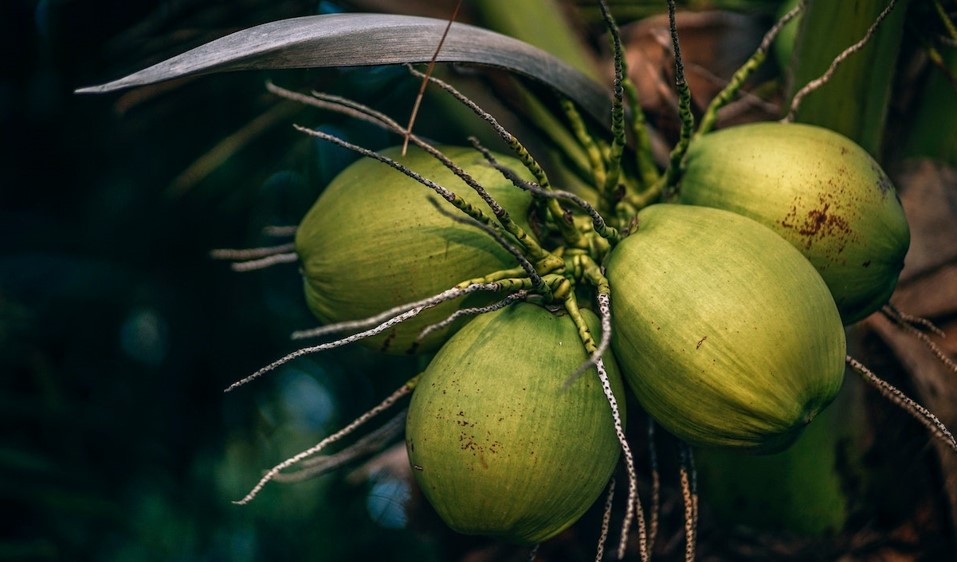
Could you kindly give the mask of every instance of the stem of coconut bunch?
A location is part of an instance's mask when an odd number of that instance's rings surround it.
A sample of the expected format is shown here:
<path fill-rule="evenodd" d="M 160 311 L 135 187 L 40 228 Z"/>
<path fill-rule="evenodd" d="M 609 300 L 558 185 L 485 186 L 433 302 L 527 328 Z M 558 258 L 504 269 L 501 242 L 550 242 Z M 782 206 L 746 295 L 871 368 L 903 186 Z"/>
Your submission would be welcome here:
<path fill-rule="evenodd" d="M 522 268 L 503 270 L 481 278 L 474 278 L 460 283 L 435 295 L 416 301 L 400 305 L 373 316 L 362 319 L 344 321 L 315 328 L 293 332 L 292 339 L 314 338 L 331 334 L 362 330 L 379 333 L 384 329 L 382 325 L 414 310 L 424 310 L 478 291 L 503 292 L 528 290 L 535 285 L 531 279 L 519 277 L 522 273 Z M 346 345 L 343 343 L 331 342 L 327 345 Z M 548 282 L 552 286 L 555 280 L 551 277 Z M 369 337 L 376 334 L 369 334 L 363 337 Z M 411 315 L 402 320 L 411 319 Z"/>
<path fill-rule="evenodd" d="M 402 434 L 408 410 L 403 409 L 383 424 L 362 437 L 350 445 L 336 453 L 327 455 L 319 455 L 305 459 L 300 462 L 301 468 L 294 471 L 277 473 L 271 480 L 282 483 L 295 483 L 318 477 L 338 469 L 360 458 L 365 457 L 383 449 L 386 445 Z"/>
<path fill-rule="evenodd" d="M 674 51 L 675 65 L 675 88 L 678 93 L 678 116 L 681 120 L 681 128 L 678 135 L 678 142 L 672 150 L 668 160 L 668 165 L 664 174 L 659 181 L 663 193 L 667 190 L 673 190 L 678 178 L 681 168 L 681 163 L 691 141 L 691 136 L 694 131 L 694 115 L 691 111 L 691 90 L 685 77 L 685 70 L 684 63 L 681 58 L 681 45 L 678 40 L 678 25 L 675 18 L 676 9 L 674 0 L 668 0 L 668 26 L 671 31 L 671 46 Z"/>
<path fill-rule="evenodd" d="M 586 173 L 590 173 L 591 185 L 597 191 L 600 205 L 603 210 L 611 211 L 614 207 L 615 201 L 600 190 L 600 186 L 604 186 L 608 175 L 607 164 L 605 157 L 606 145 L 598 140 L 590 134 L 584 119 L 571 100 L 563 97 L 560 102 L 562 110 L 567 120 L 569 128 L 578 144 L 584 152 L 588 162 L 588 169 Z"/>
<path fill-rule="evenodd" d="M 536 197 L 544 199 L 560 199 L 574 204 L 591 218 L 595 233 L 613 245 L 619 241 L 621 237 L 619 231 L 614 227 L 609 225 L 601 215 L 592 205 L 576 194 L 567 191 L 554 189 L 546 190 L 534 182 L 522 179 L 516 172 L 499 163 L 491 152 L 486 148 L 474 137 L 468 138 L 473 146 L 483 154 L 487 161 L 517 187 L 530 192 Z"/>
<path fill-rule="evenodd" d="M 590 153 L 598 150 L 599 162 L 593 162 L 592 167 L 599 171 L 594 174 L 602 207 L 614 212 L 622 224 L 626 224 L 639 208 L 655 199 L 660 192 L 654 192 L 660 177 L 654 161 L 646 118 L 639 102 L 637 90 L 629 79 L 627 63 L 624 55 L 619 28 L 605 0 L 599 0 L 599 7 L 605 27 L 609 33 L 613 56 L 614 77 L 611 116 L 612 143 L 603 150 L 597 149 L 598 143 L 591 138 L 573 105 L 567 103 L 563 106 L 579 141 Z M 626 113 L 625 102 L 626 97 L 628 102 L 628 114 L 635 143 L 635 153 L 637 172 L 636 187 L 622 181 L 622 159 L 626 143 L 625 126 Z"/>
<path fill-rule="evenodd" d="M 526 249 L 534 260 L 546 259 L 546 254 L 539 244 L 511 220 L 507 212 L 485 190 L 478 182 L 435 147 L 402 127 L 388 116 L 360 103 L 338 96 L 315 92 L 308 96 L 279 87 L 271 83 L 267 83 L 267 89 L 275 94 L 316 107 L 332 111 L 370 123 L 391 132 L 401 134 L 414 144 L 427 152 L 462 180 L 484 200 L 505 230 L 514 236 Z M 301 126 L 296 126 L 297 130 L 338 144 L 365 156 L 375 158 L 400 171 L 431 188 L 466 214 L 482 224 L 490 226 L 493 222 L 468 203 L 449 190 L 438 190 L 431 181 L 422 181 L 420 175 L 407 173 L 405 167 L 372 151 L 346 142 L 333 136 Z"/>
<path fill-rule="evenodd" d="M 622 157 L 626 141 L 625 136 L 624 96 L 623 79 L 625 71 L 620 32 L 615 21 L 612 17 L 605 0 L 600 0 L 599 4 L 606 27 L 609 33 L 614 55 L 614 68 L 613 101 L 611 115 L 612 141 L 608 151 L 606 170 L 607 174 L 603 185 L 597 186 L 604 199 L 609 200 L 618 189 Z"/>
<path fill-rule="evenodd" d="M 605 547 L 610 529 L 610 527 L 616 484 L 615 478 L 613 476 L 609 482 L 604 506 L 598 543 L 597 542 L 595 562 L 600 562 L 603 560 Z"/>

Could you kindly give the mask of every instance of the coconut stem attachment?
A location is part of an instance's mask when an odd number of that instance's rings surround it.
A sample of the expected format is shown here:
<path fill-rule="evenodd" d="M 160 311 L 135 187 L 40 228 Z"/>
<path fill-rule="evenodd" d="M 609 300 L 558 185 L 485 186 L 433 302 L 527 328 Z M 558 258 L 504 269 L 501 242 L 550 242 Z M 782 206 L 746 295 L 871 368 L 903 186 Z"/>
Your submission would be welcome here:
<path fill-rule="evenodd" d="M 412 131 L 428 82 L 428 78 L 434 70 L 437 58 L 447 37 L 452 25 L 456 18 L 463 0 L 458 0 L 454 9 L 442 34 L 438 44 L 427 68 L 426 75 L 423 79 L 415 99 L 409 120 L 405 129 L 403 145 L 401 153 L 404 157 L 407 152 L 408 144 L 412 135 Z"/>
<path fill-rule="evenodd" d="M 442 292 L 427 298 L 398 306 L 366 319 L 347 321 L 328 325 L 308 330 L 297 331 L 292 334 L 292 339 L 300 339 L 323 336 L 334 333 L 365 329 L 378 325 L 416 308 L 428 308 L 473 292 L 482 290 L 487 291 L 497 291 L 502 289 L 502 285 L 497 282 L 476 282 L 468 281 Z"/>
<path fill-rule="evenodd" d="M 602 358 L 599 358 L 595 365 L 605 395 L 611 410 L 615 432 L 622 450 L 629 481 L 628 494 L 628 500 L 625 516 L 622 523 L 622 530 L 617 553 L 618 559 L 623 559 L 626 551 L 628 536 L 632 522 L 636 517 L 639 534 L 639 545 L 642 562 L 648 562 L 649 554 L 644 517 L 637 486 L 637 473 L 632 452 L 625 435 L 617 400 L 612 391 L 606 369 Z"/>
<path fill-rule="evenodd" d="M 299 225 L 271 225 L 263 228 L 262 231 L 266 236 L 281 237 L 295 236 Z"/>
<path fill-rule="evenodd" d="M 819 77 L 809 82 L 793 96 L 789 110 L 782 122 L 793 122 L 804 98 L 809 94 L 823 86 L 830 80 L 839 65 L 845 60 L 865 46 L 875 34 L 880 25 L 896 5 L 897 0 L 890 0 L 888 4 L 875 20 L 861 39 L 843 51 L 834 58 L 826 71 Z"/>
<path fill-rule="evenodd" d="M 564 98 L 560 100 L 562 109 L 569 122 L 569 126 L 580 146 L 584 149 L 592 174 L 592 185 L 596 187 L 604 185 L 607 173 L 606 166 L 602 150 L 595 138 L 589 133 L 584 120 L 574 105 L 570 100 Z M 601 193 L 603 198 L 608 194 Z"/>
<path fill-rule="evenodd" d="M 405 396 L 411 394 L 421 375 L 417 375 L 400 387 L 377 405 L 351 422 L 340 430 L 322 440 L 314 446 L 291 457 L 270 469 L 250 491 L 242 499 L 232 502 L 238 505 L 244 505 L 254 499 L 266 484 L 283 470 L 319 453 L 327 446 L 336 442 L 347 436 L 373 418 L 388 409 Z"/>
<path fill-rule="evenodd" d="M 640 186 L 642 191 L 652 188 L 659 181 L 659 172 L 654 157 L 652 146 L 651 135 L 648 128 L 647 119 L 640 102 L 638 90 L 634 83 L 625 75 L 623 82 L 623 86 L 626 96 L 631 123 L 631 128 L 634 139 L 636 163 Z"/>
<path fill-rule="evenodd" d="M 295 246 L 292 242 L 279 245 L 266 247 L 233 249 L 227 248 L 214 249 L 210 251 L 210 257 L 219 260 L 234 260 L 238 261 L 262 258 L 295 251 Z"/>
<path fill-rule="evenodd" d="M 957 441 L 952 434 L 936 416 L 907 396 L 901 391 L 886 381 L 880 378 L 853 357 L 847 356 L 846 363 L 888 400 L 907 412 L 930 431 L 932 435 L 957 453 Z"/>
<path fill-rule="evenodd" d="M 586 350 L 594 357 L 594 364 L 611 411 L 614 427 L 624 458 L 629 481 L 628 500 L 625 517 L 622 523 L 622 530 L 617 554 L 619 559 L 624 557 L 629 532 L 633 520 L 637 519 L 641 557 L 642 562 L 647 562 L 649 554 L 646 529 L 643 511 L 638 493 L 636 468 L 632 451 L 625 435 L 618 402 L 612 391 L 601 353 L 596 353 L 599 348 L 585 323 L 572 292 L 564 303 L 567 311 L 578 327 L 580 336 Z M 603 335 L 611 333 L 610 308 L 607 298 L 598 301 L 604 304 L 604 309 L 601 313 Z M 589 367 L 590 358 L 585 369 Z"/>
<path fill-rule="evenodd" d="M 495 223 L 481 211 L 448 189 L 419 174 L 394 160 L 376 152 L 354 144 L 332 135 L 296 124 L 292 126 L 297 130 L 305 134 L 319 138 L 355 152 L 363 156 L 377 160 L 387 165 L 431 189 L 444 199 L 474 219 L 485 224 L 491 225 Z"/>
<path fill-rule="evenodd" d="M 589 358 L 568 377 L 565 384 L 566 388 L 570 386 L 603 356 L 610 346 L 612 327 L 609 296 L 607 293 L 600 293 L 597 298 L 602 332 L 599 342 L 595 344 L 594 340 L 583 321 L 579 325 L 580 334 L 585 348 L 590 354 Z M 574 308 L 577 312 L 577 303 Z"/>
<path fill-rule="evenodd" d="M 588 214 L 592 221 L 596 233 L 613 244 L 617 243 L 620 239 L 620 234 L 617 229 L 607 224 L 599 212 L 590 204 L 581 197 L 574 193 L 562 190 L 545 190 L 538 184 L 520 178 L 517 173 L 507 167 L 500 164 L 488 149 L 483 146 L 476 137 L 469 137 L 470 141 L 476 149 L 480 151 L 489 163 L 498 170 L 517 187 L 529 191 L 538 197 L 549 199 L 561 199 L 572 203 Z"/>

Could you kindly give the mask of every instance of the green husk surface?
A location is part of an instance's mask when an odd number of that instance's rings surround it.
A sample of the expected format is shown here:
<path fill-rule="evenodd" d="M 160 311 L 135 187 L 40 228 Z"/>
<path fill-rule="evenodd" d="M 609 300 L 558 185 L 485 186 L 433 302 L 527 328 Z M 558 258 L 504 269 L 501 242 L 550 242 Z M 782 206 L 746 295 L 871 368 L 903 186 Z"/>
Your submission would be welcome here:
<path fill-rule="evenodd" d="M 819 411 L 832 401 L 841 386 L 845 354 L 845 339 L 840 318 L 829 291 L 815 270 L 794 247 L 759 223 L 727 211 L 696 206 L 660 204 L 639 212 L 639 230 L 624 240 L 611 252 L 606 271 L 613 290 L 612 307 L 614 323 L 612 345 L 623 374 L 645 409 L 667 430 L 694 445 L 727 447 L 768 453 L 788 447 Z"/>
<path fill-rule="evenodd" d="M 680 184 L 680 202 L 719 208 L 746 215 L 772 229 L 799 249 L 815 267 L 830 288 L 845 323 L 850 324 L 868 315 L 885 304 L 894 290 L 909 246 L 909 228 L 894 186 L 878 164 L 863 149 L 842 135 L 819 127 L 799 124 L 759 123 L 730 128 L 706 135 L 693 143 L 687 154 L 686 169 Z"/>
<path fill-rule="evenodd" d="M 414 473 L 426 497 L 449 526 L 462 533 L 492 535 L 520 544 L 534 544 L 548 539 L 574 523 L 593 504 L 609 480 L 620 454 L 610 410 L 594 367 L 566 387 L 566 380 L 587 357 L 572 319 L 566 315 L 559 316 L 533 304 L 521 303 L 473 320 L 443 346 L 426 370 L 413 395 L 407 422 L 407 446 Z M 624 388 L 610 352 L 605 357 L 606 368 L 620 408 L 624 406 Z M 598 320 L 590 311 L 582 310 L 592 332 L 598 334 Z"/>
<path fill-rule="evenodd" d="M 375 160 L 363 159 L 354 163 L 333 180 L 301 222 L 297 231 L 296 246 L 303 270 L 305 294 L 310 309 L 324 323 L 367 318 L 397 306 L 435 295 L 465 280 L 518 266 L 513 256 L 477 226 L 456 222 L 453 217 L 466 216 L 422 184 Z M 475 178 L 521 224 L 527 226 L 526 217 L 532 197 L 512 185 L 474 149 L 443 146 L 442 151 Z M 475 295 L 439 305 L 379 336 L 365 340 L 366 344 L 392 353 L 404 353 L 413 348 L 413 343 L 423 327 L 444 319 L 461 306 L 482 305 L 501 297 Z M 425 152 L 412 147 L 404 158 L 396 147 L 382 153 L 456 193 L 492 217 L 491 211 L 469 186 Z M 415 350 L 430 351 L 442 343 L 461 324 L 431 333 Z M 506 156 L 498 156 L 499 161 L 521 172 L 522 164 Z"/>

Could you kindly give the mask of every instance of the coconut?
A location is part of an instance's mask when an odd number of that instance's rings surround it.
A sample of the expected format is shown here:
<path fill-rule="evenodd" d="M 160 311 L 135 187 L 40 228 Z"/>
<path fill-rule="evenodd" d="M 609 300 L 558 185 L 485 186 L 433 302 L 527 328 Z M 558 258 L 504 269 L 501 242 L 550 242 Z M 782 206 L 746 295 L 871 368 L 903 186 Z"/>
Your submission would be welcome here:
<path fill-rule="evenodd" d="M 454 220 L 466 216 L 425 186 L 376 160 L 363 158 L 345 169 L 329 184 L 297 228 L 296 250 L 300 258 L 307 304 L 320 321 L 330 323 L 367 318 L 398 306 L 435 295 L 462 281 L 518 266 L 514 257 L 480 228 Z M 461 306 L 489 304 L 491 297 L 482 295 L 441 304 L 381 335 L 365 340 L 366 344 L 393 353 L 434 350 L 461 324 L 433 332 L 418 346 L 412 345 L 423 328 L 446 318 Z M 441 147 L 442 151 L 468 173 L 525 228 L 532 197 L 512 185 L 473 148 Z M 453 192 L 492 217 L 491 212 L 474 190 L 426 152 L 412 147 L 404 158 L 397 146 L 382 153 Z M 497 156 L 500 162 L 520 172 L 523 168 L 519 162 L 506 156 Z"/>
<path fill-rule="evenodd" d="M 820 127 L 800 124 L 758 123 L 729 128 L 706 135 L 692 143 L 687 153 L 686 168 L 680 184 L 680 202 L 726 209 L 752 218 L 771 228 L 798 248 L 816 268 L 830 288 L 845 323 L 849 324 L 868 315 L 885 304 L 894 290 L 908 249 L 910 237 L 908 225 L 896 191 L 888 176 L 866 151 L 844 136 Z"/>
<path fill-rule="evenodd" d="M 643 209 L 638 216 L 639 229 L 612 249 L 605 269 L 612 289 L 612 346 L 624 376 L 644 408 L 667 430 L 691 444 L 767 452 L 783 449 L 796 439 L 802 430 L 836 395 L 842 383 L 845 354 L 845 338 L 838 310 L 823 280 L 799 251 L 771 230 L 748 218 L 726 211 L 696 206 L 660 204 Z"/>
<path fill-rule="evenodd" d="M 558 315 L 536 305 L 521 303 L 474 319 L 441 348 L 417 384 L 409 409 L 406 434 L 407 448 L 415 476 L 426 498 L 449 526 L 461 533 L 491 535 L 514 543 L 533 544 L 546 540 L 574 523 L 597 500 L 613 471 L 620 453 L 611 411 L 594 367 L 568 385 L 569 378 L 587 358 L 575 325 L 568 315 Z M 606 369 L 620 409 L 624 407 L 624 388 L 610 352 L 605 357 Z M 597 335 L 600 323 L 590 311 L 582 311 L 591 330 Z"/>

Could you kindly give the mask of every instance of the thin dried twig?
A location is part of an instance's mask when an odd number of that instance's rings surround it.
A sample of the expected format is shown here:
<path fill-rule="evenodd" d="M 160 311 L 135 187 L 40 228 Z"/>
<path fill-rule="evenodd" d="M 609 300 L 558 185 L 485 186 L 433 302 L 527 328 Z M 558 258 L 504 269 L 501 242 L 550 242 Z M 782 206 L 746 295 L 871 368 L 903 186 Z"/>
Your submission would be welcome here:
<path fill-rule="evenodd" d="M 215 249 L 210 252 L 211 258 L 219 260 L 232 260 L 236 262 L 230 265 L 232 270 L 239 272 L 243 272 L 261 269 L 274 265 L 284 263 L 292 263 L 298 260 L 294 242 L 274 246 L 242 249 Z"/>
<path fill-rule="evenodd" d="M 680 442 L 679 448 L 680 464 L 679 473 L 684 507 L 686 544 L 685 555 L 686 562 L 694 562 L 697 540 L 698 508 L 697 477 L 691 449 L 686 443 Z"/>
<path fill-rule="evenodd" d="M 273 477 L 273 481 L 286 483 L 297 482 L 317 477 L 337 469 L 357 459 L 380 450 L 388 443 L 402 434 L 407 413 L 404 409 L 384 424 L 341 451 L 331 455 L 324 455 L 306 459 L 301 462 L 302 469 L 292 472 L 278 473 Z"/>
<path fill-rule="evenodd" d="M 301 339 L 313 337 L 318 337 L 330 334 L 369 328 L 416 308 L 428 308 L 476 291 L 498 291 L 502 287 L 496 283 L 487 283 L 485 284 L 471 284 L 464 288 L 453 287 L 437 294 L 414 302 L 398 306 L 371 317 L 364 319 L 341 322 L 307 330 L 297 331 L 292 334 L 292 339 Z"/>
<path fill-rule="evenodd" d="M 262 258 L 290 252 L 295 250 L 295 243 L 287 243 L 279 245 L 266 247 L 237 249 L 223 248 L 210 251 L 210 255 L 213 259 L 222 260 L 246 260 Z"/>
<path fill-rule="evenodd" d="M 928 335 L 917 328 L 918 325 L 924 327 L 940 337 L 946 336 L 942 330 L 928 320 L 904 313 L 889 305 L 888 305 L 881 309 L 882 314 L 893 322 L 898 327 L 916 338 L 946 367 L 952 372 L 957 373 L 957 365 L 942 348 L 932 341 Z"/>
<path fill-rule="evenodd" d="M 401 152 L 403 156 L 407 153 L 408 144 L 412 133 L 413 126 L 423 99 L 426 88 L 429 82 L 429 78 L 433 73 L 437 58 L 444 44 L 453 23 L 457 17 L 462 1 L 458 0 L 454 9 L 442 34 L 439 42 L 427 68 L 426 75 L 423 79 L 416 97 L 411 113 L 410 118 L 405 130 L 403 144 Z"/>
<path fill-rule="evenodd" d="M 557 199 L 571 202 L 587 213 L 592 220 L 596 232 L 613 243 L 617 243 L 621 239 L 618 230 L 607 224 L 599 212 L 589 203 L 575 193 L 556 189 L 546 190 L 536 183 L 522 178 L 514 171 L 498 162 L 492 153 L 480 143 L 476 137 L 472 136 L 469 140 L 475 148 L 481 152 L 488 162 L 515 186 L 528 191 L 537 197 L 549 199 Z"/>
<path fill-rule="evenodd" d="M 460 318 L 488 313 L 504 308 L 517 301 L 527 298 L 529 292 L 524 290 L 520 290 L 493 304 L 482 307 L 473 307 L 460 309 L 442 321 L 428 326 L 422 330 L 416 339 L 416 343 L 420 342 L 430 334 L 436 331 L 447 327 Z"/>
<path fill-rule="evenodd" d="M 254 499 L 266 484 L 282 471 L 294 465 L 299 462 L 315 455 L 322 451 L 327 446 L 340 440 L 351 433 L 377 415 L 393 406 L 398 400 L 411 393 L 418 379 L 417 375 L 391 394 L 384 400 L 374 407 L 351 422 L 340 430 L 322 440 L 314 446 L 287 459 L 267 471 L 257 484 L 242 499 L 232 502 L 239 505 L 243 505 Z"/>
<path fill-rule="evenodd" d="M 600 534 L 597 546 L 597 550 L 595 560 L 597 562 L 601 562 L 604 556 L 604 548 L 609 534 L 613 503 L 616 483 L 614 477 L 609 482 L 603 514 Z"/>
<path fill-rule="evenodd" d="M 908 413 L 929 430 L 933 436 L 945 444 L 955 452 L 957 452 L 957 441 L 949 430 L 937 417 L 922 406 L 907 396 L 901 391 L 886 381 L 880 378 L 858 361 L 848 355 L 845 362 L 870 384 L 879 391 L 882 396 Z"/>
<path fill-rule="evenodd" d="M 863 48 L 870 40 L 876 32 L 880 25 L 893 9 L 898 0 L 890 0 L 888 4 L 877 17 L 865 34 L 860 40 L 843 51 L 834 58 L 826 71 L 819 77 L 809 82 L 794 94 L 788 113 L 782 122 L 793 122 L 804 98 L 827 83 L 835 73 L 839 65 L 852 55 Z"/>
<path fill-rule="evenodd" d="M 632 522 L 636 518 L 638 519 L 639 535 L 639 544 L 642 562 L 647 562 L 649 556 L 644 518 L 637 487 L 637 474 L 633 455 L 625 434 L 617 399 L 612 391 L 609 378 L 602 358 L 599 357 L 595 366 L 606 398 L 611 410 L 615 432 L 619 442 L 625 462 L 629 481 L 628 490 L 628 500 L 625 517 L 622 523 L 622 530 L 617 554 L 619 559 L 624 558 L 628 536 Z"/>
<path fill-rule="evenodd" d="M 441 303 L 478 290 L 499 290 L 501 286 L 496 282 L 483 285 L 471 285 L 465 288 L 454 288 L 427 299 L 393 309 L 376 317 L 386 315 L 399 309 L 406 309 L 402 312 L 393 316 L 374 327 L 338 340 L 318 345 L 300 349 L 286 355 L 227 387 L 224 392 L 231 391 L 258 378 L 295 359 L 306 355 L 340 347 L 381 333 L 416 316 L 425 310 Z M 341 323 L 337 325 L 324 327 L 341 329 L 342 325 L 351 323 Z M 370 319 L 356 322 L 351 325 L 366 322 Z"/>

